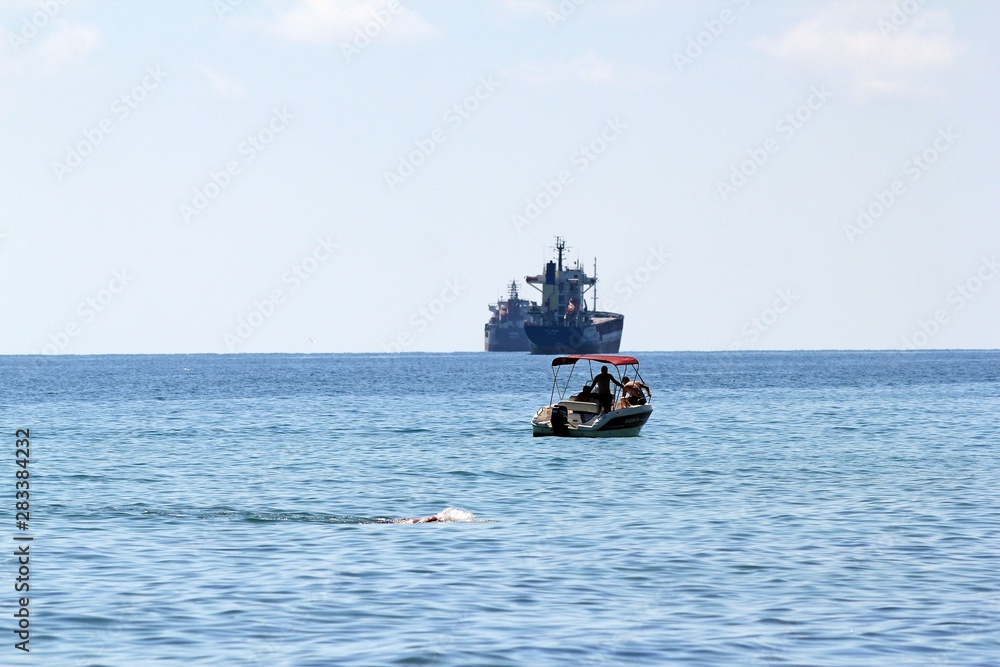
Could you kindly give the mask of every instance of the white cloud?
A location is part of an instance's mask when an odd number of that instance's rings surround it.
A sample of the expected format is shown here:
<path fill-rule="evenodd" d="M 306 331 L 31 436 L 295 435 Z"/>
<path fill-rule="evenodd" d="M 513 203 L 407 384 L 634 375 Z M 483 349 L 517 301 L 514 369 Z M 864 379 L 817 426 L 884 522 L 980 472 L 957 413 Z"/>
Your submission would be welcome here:
<path fill-rule="evenodd" d="M 100 39 L 100 32 L 96 26 L 66 21 L 59 21 L 40 29 L 28 39 L 18 32 L 3 35 L 11 46 L 11 50 L 4 50 L 4 57 L 0 64 L 0 69 L 6 72 L 21 74 L 53 75 L 70 66 L 79 64 L 97 45 Z"/>
<path fill-rule="evenodd" d="M 92 25 L 57 20 L 39 27 L 32 23 L 30 28 L 24 28 L 29 22 L 23 21 L 11 31 L 0 28 L 0 38 L 4 43 L 0 48 L 0 114 L 5 114 L 14 100 L 25 96 L 29 89 L 26 84 L 34 80 L 57 75 L 84 62 L 88 54 L 94 50 L 100 40 L 100 31 Z"/>
<path fill-rule="evenodd" d="M 613 82 L 615 78 L 615 68 L 611 62 L 593 52 L 589 52 L 574 61 L 565 63 L 549 63 L 525 62 L 520 65 L 515 77 L 533 85 L 546 85 L 558 82 L 576 82 L 594 84 L 608 84 Z"/>
<path fill-rule="evenodd" d="M 509 12 L 518 16 L 545 16 L 550 12 L 567 16 L 577 8 L 585 4 L 584 0 L 500 0 L 500 6 Z M 595 9 L 616 14 L 634 14 L 658 8 L 659 4 L 658 0 L 617 0 L 611 3 L 586 3 Z"/>
<path fill-rule="evenodd" d="M 298 0 L 291 7 L 277 13 L 270 25 L 271 31 L 290 41 L 305 43 L 326 43 L 346 41 L 354 37 L 359 29 L 370 34 L 375 31 L 379 38 L 417 39 L 435 35 L 435 29 L 414 11 L 405 6 L 398 0 Z"/>
<path fill-rule="evenodd" d="M 531 17 L 543 16 L 550 11 L 555 11 L 556 3 L 549 0 L 501 0 L 501 6 L 508 11 L 518 16 L 533 16 Z"/>
<path fill-rule="evenodd" d="M 758 39 L 755 46 L 775 59 L 789 63 L 796 67 L 840 80 L 859 94 L 909 95 L 930 92 L 933 88 L 932 79 L 950 69 L 956 63 L 962 47 L 954 38 L 954 26 L 949 14 L 942 10 L 922 8 L 912 15 L 897 14 L 897 23 L 892 22 L 893 6 L 854 1 L 829 6 L 814 16 L 792 27 L 777 39 Z"/>
<path fill-rule="evenodd" d="M 202 64 L 198 64 L 198 68 L 207 78 L 211 86 L 215 96 L 224 99 L 238 99 L 243 97 L 245 93 L 245 86 L 240 82 L 232 78 L 221 74 L 213 70 Z"/>
<path fill-rule="evenodd" d="M 94 25 L 70 23 L 66 22 L 56 27 L 52 34 L 44 38 L 33 54 L 39 67 L 47 73 L 53 73 L 72 63 L 76 63 L 94 49 L 99 42 L 100 32 Z"/>
<path fill-rule="evenodd" d="M 519 81 L 534 86 L 544 86 L 562 83 L 579 83 L 593 85 L 608 85 L 626 88 L 632 88 L 657 82 L 657 78 L 647 73 L 639 73 L 625 74 L 619 71 L 613 63 L 596 53 L 591 51 L 576 59 L 568 62 L 556 62 L 542 63 L 534 61 L 522 62 L 512 69 L 508 69 L 503 72 L 504 78 Z"/>

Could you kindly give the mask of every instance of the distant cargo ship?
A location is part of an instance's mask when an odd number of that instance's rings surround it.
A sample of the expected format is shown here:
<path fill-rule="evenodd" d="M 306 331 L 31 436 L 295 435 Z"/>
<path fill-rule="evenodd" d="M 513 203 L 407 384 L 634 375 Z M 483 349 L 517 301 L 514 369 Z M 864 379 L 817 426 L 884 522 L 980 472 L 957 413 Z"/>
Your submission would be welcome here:
<path fill-rule="evenodd" d="M 593 278 L 587 275 L 578 260 L 573 267 L 564 267 L 565 241 L 560 237 L 556 237 L 557 260 L 547 262 L 543 274 L 525 277 L 526 282 L 540 291 L 542 298 L 539 304 L 519 297 L 515 280 L 510 284 L 508 298 L 490 305 L 492 315 L 485 327 L 485 351 L 528 351 L 534 354 L 613 354 L 619 351 L 624 319 L 621 314 L 597 310 L 596 283 L 596 264 Z M 592 290 L 593 310 L 588 309 L 585 296 Z"/>
<path fill-rule="evenodd" d="M 529 301 L 519 297 L 516 279 L 508 287 L 508 299 L 499 301 L 489 306 L 492 316 L 485 326 L 485 351 L 529 351 L 530 345 L 524 329 L 526 313 L 530 307 L 536 305 Z"/>
<path fill-rule="evenodd" d="M 617 353 L 620 347 L 624 318 L 621 314 L 597 310 L 596 283 L 596 263 L 593 277 L 588 277 L 579 261 L 572 267 L 564 267 L 563 258 L 566 242 L 560 237 L 556 237 L 557 261 L 550 261 L 544 266 L 544 274 L 526 277 L 526 282 L 542 293 L 542 303 L 529 307 L 524 328 L 532 354 L 574 354 Z M 593 311 L 587 308 L 585 294 L 593 289 Z"/>

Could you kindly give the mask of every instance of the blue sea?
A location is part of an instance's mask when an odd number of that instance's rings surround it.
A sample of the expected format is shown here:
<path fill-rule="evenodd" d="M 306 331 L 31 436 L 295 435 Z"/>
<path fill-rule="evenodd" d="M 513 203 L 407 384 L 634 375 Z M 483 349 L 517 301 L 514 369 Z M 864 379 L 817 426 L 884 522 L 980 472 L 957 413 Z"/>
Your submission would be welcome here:
<path fill-rule="evenodd" d="M 532 438 L 529 419 L 550 396 L 551 358 L 521 354 L 44 356 L 0 357 L 0 405 L 8 451 L 0 484 L 6 503 L 0 583 L 0 665 L 497 665 L 797 665 L 1000 666 L 1000 351 L 910 352 L 637 353 L 656 408 L 639 437 L 619 439 Z M 13 537 L 30 535 L 30 654 L 17 650 L 18 567 Z M 30 428 L 30 529 L 15 529 L 15 430 Z M 390 520 L 440 514 L 447 521 L 410 525 Z"/>

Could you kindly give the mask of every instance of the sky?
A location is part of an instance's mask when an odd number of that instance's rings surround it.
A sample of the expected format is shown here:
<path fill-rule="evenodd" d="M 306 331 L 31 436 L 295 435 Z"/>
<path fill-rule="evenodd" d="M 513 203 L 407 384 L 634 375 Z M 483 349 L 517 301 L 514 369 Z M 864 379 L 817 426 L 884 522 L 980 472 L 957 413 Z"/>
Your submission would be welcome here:
<path fill-rule="evenodd" d="M 523 297 L 536 294 L 523 277 L 540 273 L 558 235 L 566 238 L 570 259 L 598 269 L 598 307 L 625 314 L 622 351 L 1000 348 L 1000 131 L 1000 2 L 922 0 L 485 0 L 478 2 L 395 0 L 174 0 L 1 0 L 0 22 L 0 354 L 481 351 L 489 308 L 517 278 Z"/>

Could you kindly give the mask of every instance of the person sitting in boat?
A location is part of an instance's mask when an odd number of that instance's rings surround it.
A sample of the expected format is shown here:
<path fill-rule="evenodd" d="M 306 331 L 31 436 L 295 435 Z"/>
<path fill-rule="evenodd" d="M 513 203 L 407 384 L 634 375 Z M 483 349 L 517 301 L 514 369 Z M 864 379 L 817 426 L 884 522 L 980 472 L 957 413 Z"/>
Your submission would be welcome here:
<path fill-rule="evenodd" d="M 592 393 L 592 388 L 589 384 L 584 384 L 580 393 L 570 396 L 570 401 L 596 402 L 597 398 Z"/>
<path fill-rule="evenodd" d="M 611 382 L 620 387 L 622 386 L 608 371 L 607 366 L 602 366 L 600 374 L 594 376 L 592 383 L 592 387 L 597 386 L 597 396 L 601 409 L 602 413 L 610 412 L 613 398 L 610 387 Z"/>
<path fill-rule="evenodd" d="M 651 400 L 651 391 L 647 385 L 638 381 L 632 380 L 627 376 L 623 376 L 621 385 L 622 391 L 622 396 L 615 409 L 623 409 L 631 406 L 640 405 L 645 405 L 648 401 L 643 395 L 642 390 L 645 390 Z"/>

